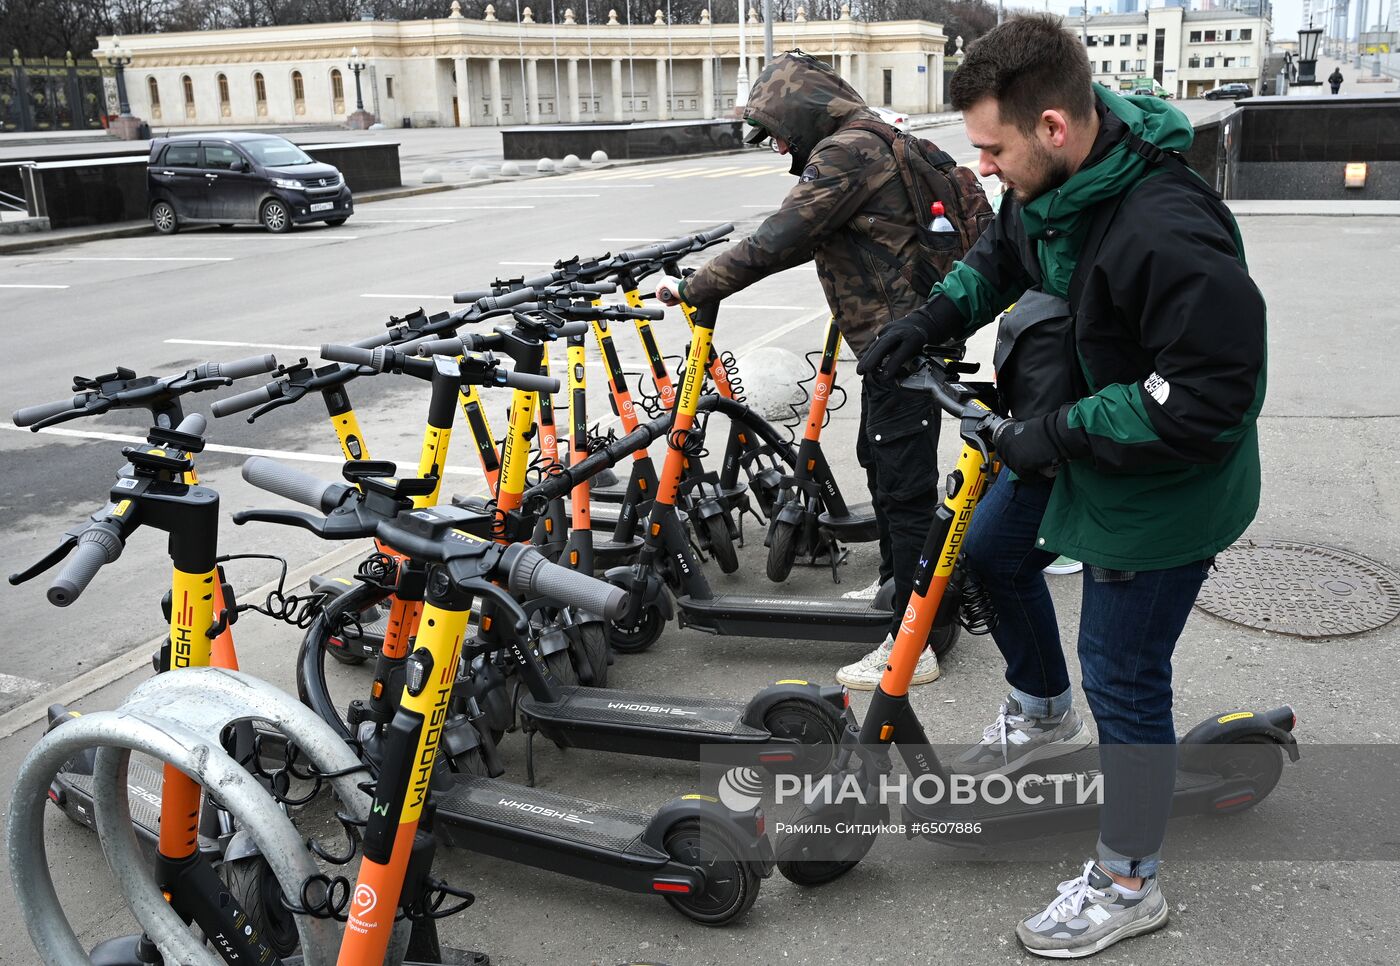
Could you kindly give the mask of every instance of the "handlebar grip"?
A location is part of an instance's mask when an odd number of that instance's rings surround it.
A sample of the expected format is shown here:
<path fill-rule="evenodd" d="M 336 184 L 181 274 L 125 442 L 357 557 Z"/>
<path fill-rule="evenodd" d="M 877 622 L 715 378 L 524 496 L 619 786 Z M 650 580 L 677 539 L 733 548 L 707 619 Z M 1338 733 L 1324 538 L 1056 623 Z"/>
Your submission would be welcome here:
<path fill-rule="evenodd" d="M 270 401 L 274 398 L 275 388 L 278 384 L 274 382 L 249 391 L 217 400 L 211 406 L 211 412 L 216 418 L 220 418 L 249 409 Z"/>
<path fill-rule="evenodd" d="M 665 316 L 664 309 L 659 307 L 645 306 L 631 308 L 631 313 L 634 318 L 640 318 L 655 321 L 664 320 Z"/>
<path fill-rule="evenodd" d="M 190 413 L 184 417 L 175 431 L 201 437 L 207 429 L 207 420 L 201 413 Z"/>
<path fill-rule="evenodd" d="M 554 335 L 559 338 L 565 338 L 574 336 L 587 334 L 591 328 L 591 323 L 584 320 L 568 321 L 552 330 Z"/>
<path fill-rule="evenodd" d="M 463 354 L 465 350 L 463 338 L 448 338 L 446 339 L 428 339 L 417 342 L 414 348 L 418 356 L 446 355 L 457 356 Z"/>
<path fill-rule="evenodd" d="M 478 301 L 478 307 L 485 312 L 514 307 L 526 302 L 533 301 L 536 297 L 535 288 L 527 286 L 498 296 L 484 298 Z"/>
<path fill-rule="evenodd" d="M 554 394 L 560 391 L 561 384 L 558 378 L 531 373 L 501 369 L 496 369 L 497 375 L 502 385 L 516 389 Z"/>
<path fill-rule="evenodd" d="M 239 379 L 254 375 L 270 372 L 277 368 L 277 362 L 275 356 L 271 354 L 259 355 L 225 363 L 212 362 L 208 364 L 208 374 L 212 377 L 220 377 L 232 379 Z"/>
<path fill-rule="evenodd" d="M 384 371 L 386 352 L 383 346 L 371 349 L 335 344 L 322 344 L 320 351 L 321 357 L 329 361 L 339 362 L 368 367 L 380 372 Z"/>
<path fill-rule="evenodd" d="M 73 553 L 48 588 L 47 597 L 51 604 L 65 608 L 78 598 L 102 566 L 116 560 L 122 552 L 121 538 L 109 528 L 101 526 L 93 526 L 83 532 Z"/>
<path fill-rule="evenodd" d="M 252 457 L 243 464 L 242 475 L 245 480 L 257 488 L 274 493 L 294 502 L 300 503 L 322 512 L 329 512 L 335 504 L 327 499 L 339 484 L 326 481 L 271 459 L 263 457 Z"/>
<path fill-rule="evenodd" d="M 392 342 L 394 338 L 394 334 L 392 330 L 388 330 L 379 334 L 365 339 L 359 340 L 351 344 L 353 347 L 365 349 L 372 349 L 387 345 Z"/>
<path fill-rule="evenodd" d="M 512 564 L 507 584 L 513 593 L 530 597 L 539 597 L 578 608 L 610 620 L 620 618 L 626 610 L 628 592 L 591 576 L 550 562 L 537 550 L 524 546 Z"/>
<path fill-rule="evenodd" d="M 617 290 L 618 286 L 617 282 L 613 281 L 606 281 L 602 282 L 582 283 L 574 283 L 568 291 L 572 292 L 594 294 L 602 295 L 611 294 Z"/>
<path fill-rule="evenodd" d="M 459 304 L 474 303 L 485 298 L 491 297 L 493 293 L 493 289 L 485 289 L 483 290 L 471 290 L 454 293 L 453 298 L 454 303 Z"/>
<path fill-rule="evenodd" d="M 728 235 L 734 231 L 735 227 L 733 223 L 726 223 L 704 232 L 698 233 L 698 237 L 707 242 L 712 242 Z"/>
<path fill-rule="evenodd" d="M 69 412 L 80 408 L 85 404 L 88 397 L 84 394 L 79 394 L 64 400 L 22 408 L 12 413 L 12 422 L 18 427 L 26 427 L 50 417 Z"/>

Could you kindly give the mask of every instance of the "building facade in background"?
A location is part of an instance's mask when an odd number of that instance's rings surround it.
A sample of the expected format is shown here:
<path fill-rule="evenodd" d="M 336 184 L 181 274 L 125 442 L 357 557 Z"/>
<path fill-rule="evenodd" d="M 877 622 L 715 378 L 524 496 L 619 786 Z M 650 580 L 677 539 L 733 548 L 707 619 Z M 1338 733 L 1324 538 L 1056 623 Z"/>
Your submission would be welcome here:
<path fill-rule="evenodd" d="M 1272 28 L 1269 18 L 1230 10 L 1189 11 L 1179 7 L 1154 7 L 1140 13 L 1091 16 L 1085 21 L 1068 20 L 1067 26 L 1078 27 L 1085 42 L 1095 81 L 1115 90 L 1132 90 L 1141 78 L 1152 78 L 1174 97 L 1195 97 L 1224 83 L 1244 82 L 1257 89 L 1271 44 Z"/>
<path fill-rule="evenodd" d="M 735 109 L 740 27 L 733 23 L 663 24 L 624 25 L 611 13 L 604 22 L 578 23 L 570 9 L 558 25 L 526 22 L 498 22 L 489 6 L 486 20 L 464 20 L 455 5 L 443 19 L 400 22 L 366 21 L 122 37 L 135 59 L 125 72 L 132 110 L 159 131 L 163 126 L 254 126 L 260 124 L 341 123 L 356 109 L 355 78 L 347 66 L 353 48 L 368 64 L 360 77 L 365 107 L 388 126 L 460 126 L 728 117 Z M 922 21 L 868 23 L 851 20 L 846 6 L 836 20 L 800 20 L 774 25 L 776 51 L 799 47 L 834 64 L 870 103 L 914 114 L 938 110 L 943 101 L 944 36 L 940 25 Z M 751 80 L 762 66 L 763 28 L 751 11 L 745 35 Z"/>

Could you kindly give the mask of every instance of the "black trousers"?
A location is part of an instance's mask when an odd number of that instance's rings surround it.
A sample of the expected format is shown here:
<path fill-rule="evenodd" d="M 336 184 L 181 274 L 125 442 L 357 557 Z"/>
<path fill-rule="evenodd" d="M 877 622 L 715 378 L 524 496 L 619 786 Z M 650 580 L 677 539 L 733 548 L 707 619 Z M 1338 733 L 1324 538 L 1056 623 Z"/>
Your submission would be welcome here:
<path fill-rule="evenodd" d="M 866 378 L 861 385 L 862 409 L 857 444 L 857 457 L 866 474 L 880 535 L 880 580 L 894 579 L 896 591 L 890 632 L 895 633 L 908 601 L 922 548 L 938 503 L 937 447 L 940 427 L 939 410 L 930 395 Z"/>

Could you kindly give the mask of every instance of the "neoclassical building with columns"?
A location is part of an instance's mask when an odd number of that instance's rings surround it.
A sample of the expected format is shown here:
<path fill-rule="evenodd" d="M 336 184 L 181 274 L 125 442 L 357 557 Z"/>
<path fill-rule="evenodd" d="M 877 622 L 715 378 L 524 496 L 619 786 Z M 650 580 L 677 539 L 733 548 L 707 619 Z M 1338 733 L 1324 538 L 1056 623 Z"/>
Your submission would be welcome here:
<path fill-rule="evenodd" d="M 659 10 L 654 23 L 628 25 L 607 9 L 566 10 L 560 24 L 536 23 L 526 7 L 521 22 L 496 20 L 490 6 L 483 21 L 464 19 L 455 1 L 442 19 L 398 22 L 364 21 L 121 37 L 134 58 L 125 75 L 132 111 L 158 130 L 163 126 L 248 126 L 343 122 L 356 108 L 355 78 L 349 67 L 353 51 L 365 62 L 360 78 L 365 108 L 388 126 L 489 126 L 568 122 L 605 122 L 723 117 L 734 110 L 740 51 L 738 23 L 666 24 Z M 852 20 L 845 5 L 834 19 L 810 19 L 799 6 L 795 21 L 774 24 L 774 51 L 799 47 L 834 64 L 870 103 L 912 113 L 937 111 L 942 103 L 945 38 L 940 25 L 922 21 L 866 23 Z M 744 33 L 751 80 L 762 66 L 763 27 L 751 9 Z M 102 36 L 99 51 L 113 40 Z"/>

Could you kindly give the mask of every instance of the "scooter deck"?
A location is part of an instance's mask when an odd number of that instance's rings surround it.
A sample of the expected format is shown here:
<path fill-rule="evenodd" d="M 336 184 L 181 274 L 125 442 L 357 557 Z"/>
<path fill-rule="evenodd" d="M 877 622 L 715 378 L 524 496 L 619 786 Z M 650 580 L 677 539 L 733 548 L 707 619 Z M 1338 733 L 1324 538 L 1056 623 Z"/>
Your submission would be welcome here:
<path fill-rule="evenodd" d="M 785 597 L 758 597 L 723 594 L 707 600 L 686 596 L 676 598 L 681 625 L 717 634 L 839 641 L 879 644 L 889 631 L 892 615 L 890 611 L 876 608 L 868 601 L 833 599 L 797 599 Z"/>
<path fill-rule="evenodd" d="M 766 742 L 772 740 L 768 731 L 742 723 L 743 705 L 725 700 L 661 695 L 577 686 L 562 687 L 558 702 L 544 703 L 526 695 L 520 702 L 521 713 L 552 737 L 559 730 L 569 732 L 563 743 L 577 747 L 594 747 L 585 740 L 589 735 L 605 740 L 599 746 L 606 750 L 628 752 L 628 744 L 620 736 L 635 735 L 645 739 L 667 741 L 680 745 L 692 745 L 704 741 Z"/>
<path fill-rule="evenodd" d="M 451 841 L 473 851 L 508 858 L 516 858 L 515 843 L 524 840 L 533 842 L 544 836 L 593 849 L 602 849 L 648 861 L 663 862 L 668 857 L 641 841 L 651 817 L 635 811 L 589 801 L 537 788 L 528 788 L 480 776 L 458 773 L 451 775 L 451 785 L 436 794 L 437 822 Z"/>
<path fill-rule="evenodd" d="M 127 781 L 131 817 L 139 837 L 153 844 L 158 838 L 160 822 L 160 806 L 163 783 L 162 771 L 134 758 L 129 763 Z M 93 810 L 94 780 L 91 774 L 60 772 L 56 783 L 63 787 L 62 801 L 54 801 L 72 819 L 89 828 L 95 829 Z"/>
<path fill-rule="evenodd" d="M 818 523 L 838 539 L 854 542 L 868 542 L 878 539 L 878 525 L 872 504 L 868 502 L 847 506 L 847 514 L 838 516 L 826 510 L 818 515 Z"/>

